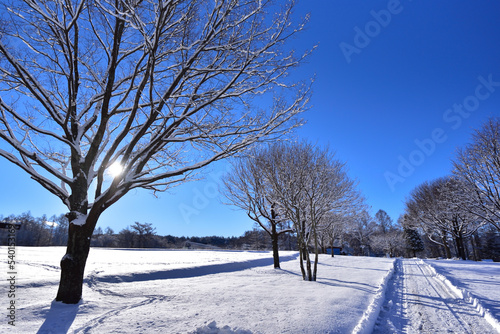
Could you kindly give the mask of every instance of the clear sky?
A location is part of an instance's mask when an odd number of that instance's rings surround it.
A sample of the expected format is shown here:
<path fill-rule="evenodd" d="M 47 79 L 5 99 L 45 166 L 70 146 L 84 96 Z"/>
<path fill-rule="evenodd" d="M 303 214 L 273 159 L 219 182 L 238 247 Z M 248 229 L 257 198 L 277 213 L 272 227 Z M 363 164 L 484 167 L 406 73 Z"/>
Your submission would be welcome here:
<path fill-rule="evenodd" d="M 457 0 L 435 1 L 431 0 L 371 1 L 349 0 L 301 0 L 295 14 L 298 18 L 310 12 L 310 20 L 307 30 L 292 41 L 292 47 L 301 50 L 319 45 L 308 61 L 294 73 L 294 78 L 304 79 L 315 75 L 312 109 L 304 115 L 308 122 L 296 135 L 319 145 L 329 145 L 339 159 L 347 162 L 351 177 L 358 179 L 360 188 L 372 209 L 373 216 L 379 209 L 385 210 L 395 221 L 403 211 L 405 198 L 414 187 L 424 181 L 450 174 L 455 149 L 469 142 L 471 132 L 491 116 L 500 116 L 500 0 L 471 1 Z M 133 191 L 104 213 L 98 226 L 113 228 L 116 232 L 137 221 L 152 223 L 160 235 L 193 236 L 217 235 L 237 237 L 254 226 L 244 213 L 224 204 L 217 190 L 220 178 L 228 166 L 222 162 L 207 169 L 204 180 L 182 185 L 156 197 L 145 191 Z M 35 216 L 65 213 L 65 207 L 54 197 L 16 168 L 0 159 L 0 213 L 4 216 L 30 211 Z"/>

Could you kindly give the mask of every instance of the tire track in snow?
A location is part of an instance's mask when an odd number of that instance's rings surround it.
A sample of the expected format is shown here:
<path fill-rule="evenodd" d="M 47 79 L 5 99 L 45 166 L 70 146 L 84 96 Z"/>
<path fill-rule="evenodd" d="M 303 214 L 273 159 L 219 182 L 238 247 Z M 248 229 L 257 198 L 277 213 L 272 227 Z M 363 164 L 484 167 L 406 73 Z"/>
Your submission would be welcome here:
<path fill-rule="evenodd" d="M 432 267 L 420 260 L 412 259 L 403 259 L 396 262 L 394 278 L 386 295 L 386 299 L 375 328 L 374 333 L 441 333 L 445 332 L 454 333 L 498 333 L 474 306 L 466 302 L 460 294 L 456 293 L 456 289 L 438 277 Z"/>
<path fill-rule="evenodd" d="M 438 279 L 433 274 L 429 267 L 420 261 L 413 260 L 413 264 L 412 272 L 415 277 L 421 275 L 424 279 L 422 286 L 422 279 L 418 283 L 412 282 L 408 284 L 412 287 L 412 291 L 418 302 L 415 304 L 415 308 L 419 309 L 418 313 L 421 317 L 417 317 L 418 321 L 418 331 L 430 326 L 430 330 L 440 330 L 433 327 L 440 322 L 435 320 L 441 320 L 441 324 L 446 324 L 447 329 L 453 329 L 465 333 L 477 333 L 475 323 L 471 317 L 480 318 L 479 314 L 474 314 L 474 310 L 472 310 L 465 305 L 463 300 L 447 287 L 444 282 Z M 434 311 L 426 309 L 426 312 L 422 312 L 422 307 L 426 302 L 436 309 L 436 313 L 442 315 L 438 317 L 434 317 Z M 428 292 L 422 296 L 421 292 Z M 443 312 L 437 311 L 442 310 Z"/>
<path fill-rule="evenodd" d="M 404 269 L 401 259 L 396 259 L 394 265 L 394 273 L 391 279 L 389 280 L 384 303 L 382 307 L 378 318 L 375 325 L 373 333 L 375 334 L 398 333 L 403 333 L 403 329 L 408 325 L 408 319 L 406 315 L 406 310 L 404 298 L 405 291 L 404 282 Z"/>

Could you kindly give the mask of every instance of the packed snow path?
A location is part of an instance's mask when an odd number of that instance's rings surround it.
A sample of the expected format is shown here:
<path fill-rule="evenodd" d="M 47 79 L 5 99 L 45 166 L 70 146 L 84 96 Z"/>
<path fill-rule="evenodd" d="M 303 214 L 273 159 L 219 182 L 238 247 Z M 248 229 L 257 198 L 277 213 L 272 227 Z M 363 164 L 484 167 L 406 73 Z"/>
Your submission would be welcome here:
<path fill-rule="evenodd" d="M 485 319 L 475 307 L 463 299 L 453 288 L 437 277 L 431 266 L 418 259 L 399 259 L 395 264 L 395 271 L 386 293 L 386 299 L 373 333 L 498 333 Z"/>

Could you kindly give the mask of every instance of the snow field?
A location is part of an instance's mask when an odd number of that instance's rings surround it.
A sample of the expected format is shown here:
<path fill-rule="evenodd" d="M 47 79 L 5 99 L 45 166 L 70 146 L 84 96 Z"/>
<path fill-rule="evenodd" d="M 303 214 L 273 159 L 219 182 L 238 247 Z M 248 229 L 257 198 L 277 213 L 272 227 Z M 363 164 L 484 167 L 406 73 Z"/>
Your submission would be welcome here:
<path fill-rule="evenodd" d="M 88 261 L 82 302 L 77 305 L 66 305 L 52 301 L 56 293 L 59 276 L 58 264 L 65 251 L 63 247 L 48 247 L 40 248 L 18 247 L 19 268 L 17 333 L 241 333 L 352 333 L 356 327 L 359 332 L 369 332 L 372 321 L 362 320 L 377 317 L 377 304 L 393 266 L 393 259 L 338 256 L 320 256 L 317 282 L 302 282 L 297 252 L 280 252 L 283 269 L 275 270 L 272 265 L 272 254 L 268 252 L 142 250 L 108 249 L 92 248 Z M 0 323 L 0 333 L 7 327 L 6 323 Z M 0 251 L 6 253 L 3 246 Z"/>
<path fill-rule="evenodd" d="M 201 334 L 224 333 L 371 333 L 374 329 L 380 332 L 384 327 L 395 333 L 418 332 L 419 324 L 440 328 L 439 318 L 413 320 L 416 314 L 408 313 L 408 301 L 415 309 L 416 295 L 405 296 L 409 292 L 400 282 L 404 279 L 410 285 L 410 279 L 437 279 L 454 295 L 480 312 L 481 316 L 499 333 L 500 303 L 500 265 L 496 263 L 479 263 L 467 261 L 396 259 L 338 256 L 320 256 L 317 282 L 302 282 L 297 252 L 280 252 L 282 269 L 274 270 L 271 252 L 219 251 L 185 251 L 154 249 L 114 249 L 92 248 L 86 270 L 83 300 L 77 305 L 66 305 L 52 301 L 55 296 L 59 279 L 59 262 L 64 254 L 64 247 L 17 247 L 18 268 L 16 302 L 16 327 L 14 332 L 7 322 L 0 323 L 0 333 L 197 333 Z M 412 264 L 420 266 L 422 271 L 417 277 L 402 268 Z M 418 290 L 424 304 L 437 300 L 426 297 L 424 289 Z M 2 305 L 8 301 L 5 291 L 0 296 Z M 454 307 L 450 300 L 444 299 L 448 306 Z M 6 247 L 0 247 L 0 252 L 6 254 Z M 388 312 L 395 312 L 395 317 L 389 318 Z"/>

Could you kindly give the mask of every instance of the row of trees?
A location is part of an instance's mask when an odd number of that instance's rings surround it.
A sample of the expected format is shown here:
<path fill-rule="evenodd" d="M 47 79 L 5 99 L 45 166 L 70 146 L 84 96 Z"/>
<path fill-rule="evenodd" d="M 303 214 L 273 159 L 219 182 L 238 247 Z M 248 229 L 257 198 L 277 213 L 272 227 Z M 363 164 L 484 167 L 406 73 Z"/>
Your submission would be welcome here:
<path fill-rule="evenodd" d="M 202 245 L 212 246 L 212 248 L 254 250 L 266 250 L 271 248 L 268 237 L 260 230 L 247 231 L 241 237 L 227 237 L 215 236 L 193 237 L 161 236 L 156 233 L 156 228 L 150 223 L 142 223 L 136 222 L 116 233 L 110 226 L 103 230 L 100 226 L 95 230 L 90 244 L 95 247 L 140 248 L 170 248 L 174 249 L 198 247 Z M 20 215 L 10 215 L 6 217 L 0 217 L 0 223 L 7 225 L 13 224 L 19 227 L 16 233 L 16 246 L 62 246 L 67 244 L 68 219 L 64 215 L 48 217 L 34 217 L 28 212 Z M 296 248 L 296 240 L 293 235 L 282 235 L 279 243 L 280 249 L 292 250 Z M 0 229 L 0 245 L 6 245 L 9 233 L 7 228 Z"/>
<path fill-rule="evenodd" d="M 242 236 L 236 237 L 207 236 L 201 237 L 181 237 L 168 235 L 164 236 L 158 235 L 152 224 L 136 222 L 117 232 L 108 227 L 104 229 L 97 227 L 92 237 L 91 243 L 93 247 L 139 248 L 196 248 L 205 245 L 215 248 L 241 250 L 272 250 L 274 242 L 265 229 L 258 228 L 245 232 Z M 411 256 L 409 245 L 403 238 L 404 234 L 400 225 L 392 223 L 392 219 L 384 211 L 380 210 L 373 220 L 366 212 L 365 219 L 358 222 L 338 219 L 332 223 L 332 229 L 322 229 L 319 234 L 318 244 L 320 253 L 326 253 L 328 248 L 338 247 L 342 248 L 343 253 L 351 255 L 402 256 L 406 255 Z M 28 212 L 20 215 L 11 215 L 4 218 L 0 217 L 0 222 L 4 224 L 17 224 L 19 228 L 16 233 L 16 244 L 20 246 L 61 246 L 66 244 L 68 221 L 64 215 L 49 217 L 34 217 Z M 292 228 L 287 228 L 288 232 L 279 234 L 278 245 L 279 250 L 298 250 L 297 238 Z M 6 245 L 8 234 L 7 229 L 0 229 L 0 245 Z"/>
<path fill-rule="evenodd" d="M 41 217 L 33 217 L 30 212 L 27 212 L 19 215 L 11 215 L 5 218 L 0 216 L 0 222 L 7 226 L 11 224 L 15 225 L 19 228 L 16 232 L 16 245 L 23 246 L 59 246 L 66 245 L 68 234 L 68 221 L 65 215 L 53 216 L 49 218 L 44 215 Z M 8 229 L 0 229 L 0 244 L 5 245 L 7 242 Z"/>
<path fill-rule="evenodd" d="M 459 150 L 453 164 L 453 174 L 439 179 L 422 183 L 413 190 L 406 202 L 406 210 L 404 218 L 404 226 L 422 231 L 432 243 L 441 247 L 444 256 L 450 259 L 454 254 L 463 259 L 471 258 L 479 259 L 485 256 L 500 259 L 500 118 L 492 118 L 473 134 L 472 142 L 465 147 Z"/>
<path fill-rule="evenodd" d="M 345 219 L 336 221 L 334 225 L 335 233 L 332 240 L 331 230 L 326 229 L 318 236 L 319 252 L 325 253 L 334 246 L 342 249 L 342 253 L 357 256 L 397 256 L 414 257 L 417 253 L 421 256 L 434 257 L 447 257 L 442 241 L 435 243 L 437 233 L 426 238 L 421 225 L 413 226 L 401 217 L 395 224 L 385 211 L 379 210 L 373 218 L 365 211 L 364 218 L 356 220 Z M 137 222 L 116 233 L 110 227 L 103 229 L 98 227 L 95 231 L 90 244 L 95 247 L 144 248 L 168 248 L 175 249 L 195 247 L 206 245 L 223 249 L 246 250 L 271 250 L 273 246 L 272 240 L 267 232 L 261 228 L 245 232 L 242 236 L 236 237 L 207 236 L 203 237 L 181 237 L 168 235 L 164 236 L 158 235 L 152 224 Z M 68 221 L 64 215 L 49 217 L 33 217 L 29 212 L 18 215 L 11 215 L 4 218 L 0 217 L 0 222 L 6 224 L 12 223 L 20 225 L 20 229 L 16 232 L 17 246 L 61 246 L 66 244 Z M 470 238 L 464 238 L 464 250 L 466 257 L 478 260 L 484 258 L 500 261 L 500 236 L 491 224 L 484 224 L 475 231 Z M 279 250 L 298 250 L 296 236 L 293 231 L 281 234 L 278 239 Z M 459 249 L 453 239 L 448 238 L 447 242 L 449 252 L 448 256 L 459 256 Z M 8 233 L 7 229 L 0 229 L 0 245 L 6 245 Z"/>

